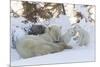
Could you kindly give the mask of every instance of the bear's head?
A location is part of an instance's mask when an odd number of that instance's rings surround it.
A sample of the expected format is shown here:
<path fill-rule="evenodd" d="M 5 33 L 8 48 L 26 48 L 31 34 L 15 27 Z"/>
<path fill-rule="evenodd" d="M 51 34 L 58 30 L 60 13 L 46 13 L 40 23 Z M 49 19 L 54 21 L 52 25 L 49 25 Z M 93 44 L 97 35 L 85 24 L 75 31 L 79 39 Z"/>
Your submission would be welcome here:
<path fill-rule="evenodd" d="M 77 32 L 73 29 L 75 28 L 71 28 L 67 30 L 67 33 L 71 36 L 75 36 Z"/>
<path fill-rule="evenodd" d="M 53 42 L 57 43 L 60 42 L 61 38 L 61 27 L 56 25 L 51 25 L 53 26 L 48 27 L 46 31 L 47 33 L 48 31 L 48 33 L 52 39 L 53 41 Z"/>

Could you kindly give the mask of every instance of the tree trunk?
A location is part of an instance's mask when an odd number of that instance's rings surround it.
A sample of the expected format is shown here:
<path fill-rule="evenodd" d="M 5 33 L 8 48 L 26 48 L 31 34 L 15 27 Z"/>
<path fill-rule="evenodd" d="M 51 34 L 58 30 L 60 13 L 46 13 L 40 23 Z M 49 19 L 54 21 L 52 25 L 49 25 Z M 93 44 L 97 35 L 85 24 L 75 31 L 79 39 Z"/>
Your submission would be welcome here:
<path fill-rule="evenodd" d="M 60 4 L 62 5 L 63 13 L 63 15 L 66 15 L 66 10 L 65 12 L 64 4 Z"/>

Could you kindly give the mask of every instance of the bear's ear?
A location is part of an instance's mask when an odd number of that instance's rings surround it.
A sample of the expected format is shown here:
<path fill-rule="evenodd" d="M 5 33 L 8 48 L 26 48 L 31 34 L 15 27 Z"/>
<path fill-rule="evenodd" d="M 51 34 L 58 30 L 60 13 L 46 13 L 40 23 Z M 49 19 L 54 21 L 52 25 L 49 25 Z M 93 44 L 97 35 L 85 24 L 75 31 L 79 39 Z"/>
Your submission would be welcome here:
<path fill-rule="evenodd" d="M 51 27 L 48 27 L 49 30 L 51 30 Z"/>

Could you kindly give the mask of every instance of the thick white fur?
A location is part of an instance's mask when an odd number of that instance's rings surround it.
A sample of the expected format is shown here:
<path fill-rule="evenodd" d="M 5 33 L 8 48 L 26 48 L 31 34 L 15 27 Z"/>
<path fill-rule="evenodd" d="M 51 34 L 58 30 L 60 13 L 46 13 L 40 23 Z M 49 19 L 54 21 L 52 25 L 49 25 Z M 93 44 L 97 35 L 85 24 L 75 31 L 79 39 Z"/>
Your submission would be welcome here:
<path fill-rule="evenodd" d="M 57 26 L 52 26 L 48 28 L 47 27 L 45 34 L 37 36 L 30 35 L 26 35 L 26 36 L 17 41 L 16 45 L 16 49 L 18 53 L 19 53 L 21 57 L 26 58 L 30 58 L 31 57 L 45 55 L 46 54 L 58 52 L 63 50 L 67 47 L 66 46 L 64 42 L 54 43 L 54 41 L 56 41 L 60 40 L 61 36 L 60 34 L 60 30 L 61 28 Z"/>
<path fill-rule="evenodd" d="M 62 37 L 63 40 L 67 46 L 71 47 L 69 43 L 72 37 L 75 36 L 76 32 L 73 28 L 68 29 L 67 31 Z"/>
<path fill-rule="evenodd" d="M 73 29 L 80 34 L 77 35 L 78 41 L 79 46 L 83 46 L 84 45 L 85 46 L 89 43 L 90 39 L 89 33 L 80 26 L 79 25 L 75 25 Z"/>

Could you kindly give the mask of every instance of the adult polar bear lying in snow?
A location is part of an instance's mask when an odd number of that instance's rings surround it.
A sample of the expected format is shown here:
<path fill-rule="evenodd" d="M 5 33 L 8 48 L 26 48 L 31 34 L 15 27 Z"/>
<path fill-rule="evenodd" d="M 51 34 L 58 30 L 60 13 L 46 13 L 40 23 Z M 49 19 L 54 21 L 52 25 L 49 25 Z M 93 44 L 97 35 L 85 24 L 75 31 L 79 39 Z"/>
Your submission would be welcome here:
<path fill-rule="evenodd" d="M 30 58 L 31 57 L 45 55 L 46 54 L 58 52 L 64 50 L 66 48 L 70 48 L 70 46 L 65 45 L 65 44 L 61 39 L 61 31 L 60 33 L 61 27 L 59 27 L 55 25 L 47 28 L 45 33 L 41 35 L 37 36 L 30 35 L 26 35 L 26 36 L 17 41 L 16 45 L 16 49 L 18 53 L 19 53 L 21 57 L 26 58 Z"/>
<path fill-rule="evenodd" d="M 78 46 L 85 46 L 90 42 L 90 38 L 89 33 L 80 26 L 76 24 L 73 28 L 73 29 L 79 34 L 75 36 L 77 37 L 73 39 L 76 40 L 78 41 L 76 42 L 80 45 Z"/>

